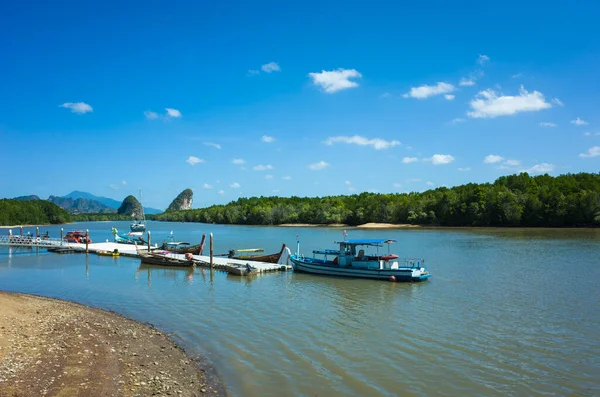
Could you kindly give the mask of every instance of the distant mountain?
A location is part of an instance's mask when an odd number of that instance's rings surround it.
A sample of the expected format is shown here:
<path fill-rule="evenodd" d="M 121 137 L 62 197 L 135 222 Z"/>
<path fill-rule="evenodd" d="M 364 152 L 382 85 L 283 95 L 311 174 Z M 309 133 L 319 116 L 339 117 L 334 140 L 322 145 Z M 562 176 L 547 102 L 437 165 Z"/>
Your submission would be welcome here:
<path fill-rule="evenodd" d="M 108 207 L 112 208 L 116 210 L 121 206 L 122 202 L 106 197 L 96 196 L 90 193 L 79 191 L 74 191 L 62 197 L 67 198 L 71 198 L 75 199 L 82 198 L 98 201 Z M 164 212 L 158 209 L 148 207 L 144 207 L 145 214 L 156 214 Z"/>
<path fill-rule="evenodd" d="M 47 200 L 53 203 L 64 209 L 71 214 L 100 213 L 114 213 L 116 210 L 105 205 L 98 201 L 84 198 L 77 198 L 77 199 L 54 196 L 50 196 Z"/>
<path fill-rule="evenodd" d="M 190 189 L 186 189 L 180 193 L 173 201 L 169 206 L 166 211 L 172 211 L 187 210 L 191 209 L 192 204 L 193 200 L 193 191 Z"/>
<path fill-rule="evenodd" d="M 23 196 L 15 197 L 14 200 L 28 201 L 37 200 L 42 200 L 36 195 L 31 195 L 27 196 Z"/>

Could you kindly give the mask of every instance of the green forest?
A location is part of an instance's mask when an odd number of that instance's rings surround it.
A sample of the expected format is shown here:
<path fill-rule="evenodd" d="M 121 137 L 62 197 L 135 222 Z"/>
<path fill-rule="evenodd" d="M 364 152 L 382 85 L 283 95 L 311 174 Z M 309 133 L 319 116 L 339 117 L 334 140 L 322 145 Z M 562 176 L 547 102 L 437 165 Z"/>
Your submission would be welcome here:
<path fill-rule="evenodd" d="M 178 211 L 167 211 L 161 214 L 146 216 L 150 220 L 255 225 L 275 225 L 289 223 L 361 225 L 369 222 L 445 226 L 512 226 L 535 227 L 600 227 L 600 174 L 590 173 L 567 174 L 554 177 L 543 175 L 532 177 L 525 173 L 500 177 L 494 183 L 470 184 L 448 188 L 443 187 L 419 193 L 385 194 L 368 193 L 346 196 L 312 197 L 262 197 L 242 198 L 225 205 L 215 205 L 207 208 Z M 82 214 L 69 216 L 64 210 L 47 201 L 0 200 L 0 225 L 64 223 L 74 221 L 132 220 L 130 215 L 108 214 Z"/>
<path fill-rule="evenodd" d="M 363 193 L 355 195 L 307 198 L 295 197 L 286 198 L 274 197 L 242 198 L 225 205 L 217 205 L 206 208 L 182 211 L 171 211 L 152 216 L 155 220 L 231 224 L 270 225 L 293 223 L 357 225 L 372 222 L 425 225 L 454 226 L 516 226 L 539 227 L 571 227 L 600 226 L 600 174 L 587 173 L 567 174 L 555 177 L 544 175 L 532 177 L 525 173 L 500 177 L 494 183 L 470 184 L 448 188 L 443 187 L 419 193 L 387 194 Z"/>
<path fill-rule="evenodd" d="M 50 201 L 44 200 L 34 200 L 28 201 L 9 199 L 0 199 L 0 225 L 30 225 L 53 224 L 61 224 L 71 222 L 71 218 L 66 211 Z"/>

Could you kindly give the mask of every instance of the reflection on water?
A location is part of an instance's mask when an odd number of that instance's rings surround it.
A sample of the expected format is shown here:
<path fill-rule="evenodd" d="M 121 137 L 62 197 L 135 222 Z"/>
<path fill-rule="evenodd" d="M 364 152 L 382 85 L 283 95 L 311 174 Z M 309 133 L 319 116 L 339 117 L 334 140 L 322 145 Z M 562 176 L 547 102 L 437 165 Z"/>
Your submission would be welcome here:
<path fill-rule="evenodd" d="M 58 297 L 122 313 L 137 320 L 150 322 L 172 334 L 193 354 L 204 354 L 214 363 L 233 395 L 374 396 L 420 395 L 436 396 L 573 395 L 599 395 L 600 366 L 597 360 L 600 323 L 598 280 L 600 276 L 600 237 L 594 229 L 570 230 L 468 229 L 452 230 L 349 230 L 350 238 L 396 238 L 399 255 L 424 257 L 434 277 L 425 283 L 407 284 L 284 273 L 263 274 L 244 278 L 202 268 L 178 268 L 141 265 L 139 260 L 123 257 L 115 258 L 81 254 L 61 255 L 32 250 L 0 248 L 0 289 Z M 339 229 L 266 228 L 148 222 L 154 241 L 159 242 L 173 229 L 181 240 L 197 242 L 203 233 L 215 233 L 215 252 L 225 252 L 231 248 L 261 247 L 269 252 L 278 250 L 282 242 L 293 245 L 296 233 L 301 235 L 303 253 L 328 247 L 342 235 Z M 97 242 L 110 237 L 111 223 L 92 223 L 68 227 L 88 229 Z M 116 223 L 117 228 L 126 229 L 129 223 Z M 60 228 L 49 228 L 51 236 Z"/>

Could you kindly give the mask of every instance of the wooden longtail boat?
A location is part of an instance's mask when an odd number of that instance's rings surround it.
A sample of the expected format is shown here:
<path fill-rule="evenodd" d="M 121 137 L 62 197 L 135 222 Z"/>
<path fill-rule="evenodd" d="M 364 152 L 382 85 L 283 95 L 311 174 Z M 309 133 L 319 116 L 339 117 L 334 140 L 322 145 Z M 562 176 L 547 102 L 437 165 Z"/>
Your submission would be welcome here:
<path fill-rule="evenodd" d="M 278 263 L 287 245 L 283 244 L 280 252 L 272 254 L 264 255 L 252 255 L 256 253 L 264 252 L 264 249 L 241 249 L 237 250 L 238 254 L 236 254 L 234 250 L 230 250 L 228 257 L 232 259 L 235 259 L 251 261 L 256 261 L 270 263 Z"/>
<path fill-rule="evenodd" d="M 187 267 L 194 266 L 200 262 L 194 260 L 192 254 L 185 254 L 185 259 L 172 256 L 170 256 L 172 253 L 168 251 L 150 252 L 141 252 L 138 248 L 137 244 L 135 244 L 136 249 L 137 253 L 141 260 L 141 263 L 145 264 L 165 266 Z"/>
<path fill-rule="evenodd" d="M 173 253 L 182 254 L 189 253 L 197 255 L 202 255 L 203 250 L 206 237 L 204 233 L 200 244 L 192 245 L 186 242 L 175 242 L 172 238 L 168 241 L 163 242 L 161 249 L 163 250 L 167 250 Z"/>

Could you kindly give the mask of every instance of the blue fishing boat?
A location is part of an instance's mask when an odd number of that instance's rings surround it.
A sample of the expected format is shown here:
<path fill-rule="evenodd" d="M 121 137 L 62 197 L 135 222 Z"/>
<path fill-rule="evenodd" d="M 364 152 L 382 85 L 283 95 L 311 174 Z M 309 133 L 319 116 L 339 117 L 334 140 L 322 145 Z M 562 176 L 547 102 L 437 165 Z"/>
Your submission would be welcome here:
<path fill-rule="evenodd" d="M 395 254 L 389 253 L 389 247 L 396 240 L 374 239 L 359 239 L 336 242 L 339 246 L 339 250 L 313 250 L 313 257 L 306 257 L 299 253 L 299 242 L 296 254 L 289 256 L 295 271 L 322 275 L 352 277 L 394 281 L 423 281 L 429 278 L 430 274 L 424 266 L 424 259 L 401 259 Z M 387 253 L 380 252 L 379 248 L 383 247 L 383 243 L 388 245 Z"/>

